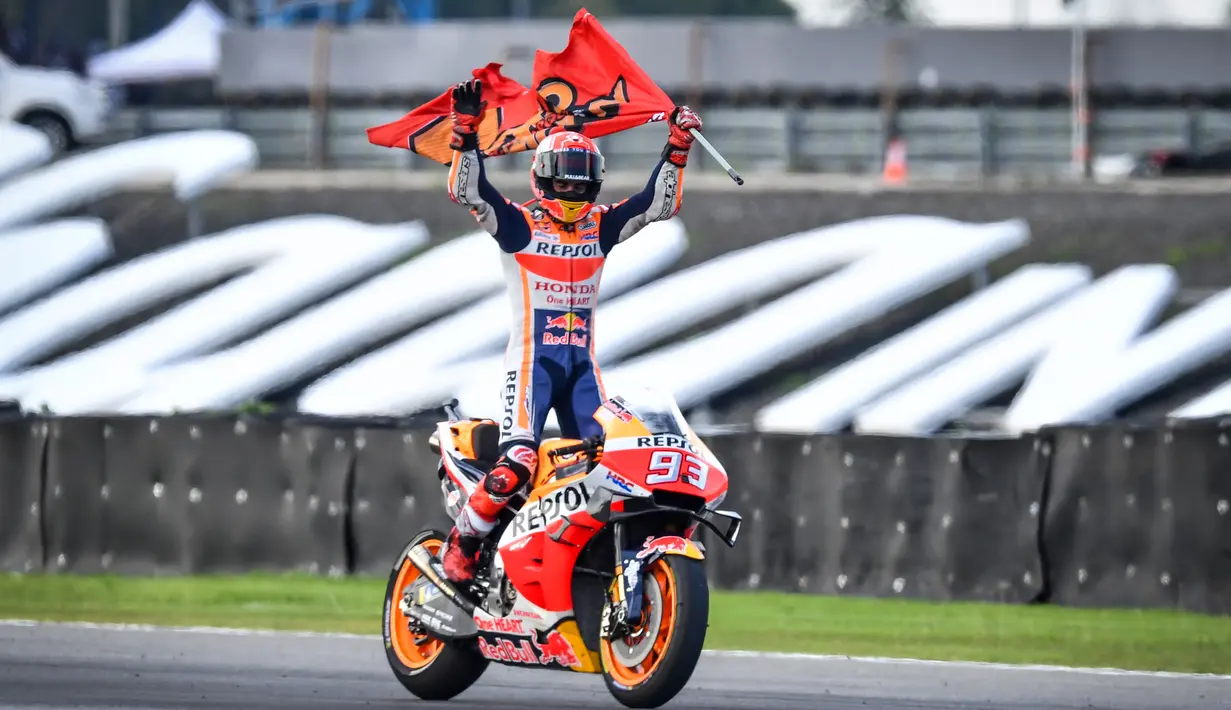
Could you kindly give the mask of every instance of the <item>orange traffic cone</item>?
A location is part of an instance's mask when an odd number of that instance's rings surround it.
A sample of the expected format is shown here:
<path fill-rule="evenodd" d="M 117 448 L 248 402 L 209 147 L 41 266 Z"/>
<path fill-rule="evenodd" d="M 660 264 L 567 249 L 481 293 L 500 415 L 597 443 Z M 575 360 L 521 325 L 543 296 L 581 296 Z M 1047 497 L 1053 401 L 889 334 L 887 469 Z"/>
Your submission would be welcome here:
<path fill-rule="evenodd" d="M 900 138 L 894 138 L 889 143 L 886 150 L 883 172 L 883 182 L 890 184 L 901 184 L 907 180 L 907 154 L 905 141 Z"/>

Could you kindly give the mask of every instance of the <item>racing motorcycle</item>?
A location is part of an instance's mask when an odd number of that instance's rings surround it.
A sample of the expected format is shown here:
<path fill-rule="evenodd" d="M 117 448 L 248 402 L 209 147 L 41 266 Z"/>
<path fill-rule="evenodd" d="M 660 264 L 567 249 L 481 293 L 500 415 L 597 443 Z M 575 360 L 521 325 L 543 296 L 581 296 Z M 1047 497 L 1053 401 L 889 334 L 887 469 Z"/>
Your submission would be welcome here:
<path fill-rule="evenodd" d="M 609 692 L 627 708 L 655 708 L 668 702 L 687 685 L 701 654 L 708 626 L 709 596 L 703 543 L 693 539 L 701 524 L 733 548 L 743 519 L 737 513 L 718 509 L 729 489 L 725 469 L 688 425 L 670 395 L 648 391 L 609 398 L 594 412 L 604 431 L 591 439 L 547 438 L 540 443 L 538 469 L 531 485 L 511 502 L 482 546 L 475 583 L 461 587 L 446 579 L 439 557 L 446 535 L 435 529 L 422 530 L 404 547 L 389 576 L 384 604 L 383 635 L 388 662 L 400 684 L 422 700 L 448 700 L 476 683 L 491 662 L 509 666 L 602 675 Z M 439 422 L 428 443 L 440 458 L 437 470 L 446 509 L 452 519 L 498 457 L 499 425 L 493 419 L 461 419 L 455 399 L 445 406 L 447 421 Z"/>

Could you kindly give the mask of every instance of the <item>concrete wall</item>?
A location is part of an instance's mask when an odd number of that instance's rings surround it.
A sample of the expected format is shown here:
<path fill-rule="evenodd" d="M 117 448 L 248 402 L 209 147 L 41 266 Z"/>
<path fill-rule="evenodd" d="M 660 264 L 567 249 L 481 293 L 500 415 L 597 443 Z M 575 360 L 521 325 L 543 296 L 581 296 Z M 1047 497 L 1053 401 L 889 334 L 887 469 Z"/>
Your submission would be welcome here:
<path fill-rule="evenodd" d="M 1186 288 L 1231 287 L 1231 199 L 1221 183 L 1165 181 L 1136 188 L 1042 186 L 1038 187 L 981 187 L 949 184 L 918 184 L 902 190 L 878 191 L 856 181 L 802 176 L 798 178 L 763 178 L 746 174 L 747 185 L 737 188 L 725 176 L 693 175 L 685 185 L 685 201 L 680 215 L 689 228 L 692 245 L 681 266 L 697 263 L 725 251 L 808 228 L 870 216 L 910 213 L 938 215 L 973 221 L 990 221 L 1021 217 L 1029 223 L 1034 238 L 1027 248 L 995 265 L 999 274 L 1027 261 L 1081 261 L 1102 273 L 1124 263 L 1157 262 L 1175 265 Z M 437 242 L 476 228 L 470 214 L 447 199 L 443 170 L 440 176 L 360 173 L 260 172 L 205 197 L 200 206 L 206 232 L 281 216 L 319 211 L 375 222 L 423 219 Z M 163 191 L 126 192 L 103 201 L 89 211 L 107 218 L 116 235 L 122 257 L 184 238 L 185 210 Z M 609 177 L 602 197 L 612 202 L 640 188 L 643 175 Z M 493 179 L 512 199 L 529 199 L 521 173 L 494 175 Z"/>

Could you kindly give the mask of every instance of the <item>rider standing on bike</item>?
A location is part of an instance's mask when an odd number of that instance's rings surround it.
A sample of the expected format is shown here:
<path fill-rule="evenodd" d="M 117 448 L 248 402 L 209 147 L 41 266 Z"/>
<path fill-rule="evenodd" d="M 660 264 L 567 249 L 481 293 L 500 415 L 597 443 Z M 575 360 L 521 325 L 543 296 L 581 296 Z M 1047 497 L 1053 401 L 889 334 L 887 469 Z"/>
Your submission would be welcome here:
<path fill-rule="evenodd" d="M 652 222 L 670 220 L 681 207 L 683 173 L 694 137 L 688 130 L 702 128 L 701 119 L 688 107 L 676 107 L 669 119 L 670 133 L 660 159 L 643 191 L 612 205 L 595 204 L 604 175 L 604 159 L 592 139 L 570 130 L 548 135 L 536 149 L 531 169 L 531 187 L 536 200 L 524 206 L 504 198 L 486 178 L 477 133 L 485 107 L 480 80 L 459 83 L 452 92 L 453 131 L 449 194 L 452 201 L 468 207 L 482 228 L 492 235 L 500 247 L 513 314 L 513 325 L 506 351 L 499 460 L 465 503 L 447 540 L 442 560 L 446 576 L 455 583 L 473 582 L 478 549 L 513 494 L 534 477 L 538 463 L 538 446 L 549 410 L 555 410 L 563 437 L 582 439 L 602 433 L 592 415 L 605 399 L 600 372 L 593 360 L 596 303 L 602 267 L 610 250 Z"/>

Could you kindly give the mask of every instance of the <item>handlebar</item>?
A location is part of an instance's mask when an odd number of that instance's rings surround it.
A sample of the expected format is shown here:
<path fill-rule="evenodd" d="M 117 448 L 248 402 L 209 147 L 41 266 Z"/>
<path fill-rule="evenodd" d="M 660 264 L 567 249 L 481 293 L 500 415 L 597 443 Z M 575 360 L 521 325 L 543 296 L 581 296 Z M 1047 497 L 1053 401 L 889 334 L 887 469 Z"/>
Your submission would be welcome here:
<path fill-rule="evenodd" d="M 552 450 L 549 455 L 553 459 L 578 453 L 596 451 L 602 446 L 603 440 L 603 436 L 595 436 L 582 440 L 580 443 Z"/>

